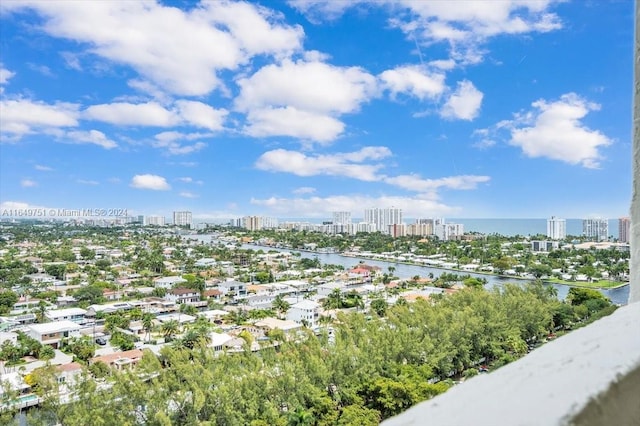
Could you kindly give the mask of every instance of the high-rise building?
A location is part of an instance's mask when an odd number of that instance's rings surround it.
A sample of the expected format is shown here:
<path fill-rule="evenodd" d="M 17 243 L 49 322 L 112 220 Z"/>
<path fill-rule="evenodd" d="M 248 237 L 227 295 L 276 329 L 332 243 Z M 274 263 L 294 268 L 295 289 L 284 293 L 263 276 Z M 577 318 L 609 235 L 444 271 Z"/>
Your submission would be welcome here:
<path fill-rule="evenodd" d="M 547 237 L 554 240 L 561 240 L 566 238 L 566 219 L 561 219 L 554 216 L 547 220 Z"/>
<path fill-rule="evenodd" d="M 379 208 L 366 209 L 364 212 L 364 222 L 375 224 L 376 228 L 376 231 L 384 233 L 389 233 L 389 225 L 402 224 L 402 209 L 392 207 L 383 209 Z"/>
<path fill-rule="evenodd" d="M 174 211 L 173 214 L 173 224 L 176 226 L 185 226 L 190 227 L 192 223 L 192 213 L 189 211 Z"/>
<path fill-rule="evenodd" d="M 456 239 L 464 235 L 464 224 L 446 223 L 442 220 L 434 226 L 434 233 L 439 239 L 443 241 L 447 241 L 452 239 Z"/>
<path fill-rule="evenodd" d="M 604 241 L 608 239 L 608 219 L 596 218 L 592 219 L 583 219 L 583 234 L 585 237 L 594 239 L 597 241 Z"/>
<path fill-rule="evenodd" d="M 347 211 L 335 211 L 337 212 L 333 212 L 333 224 L 336 225 L 349 225 L 352 223 L 351 218 L 351 212 Z"/>
<path fill-rule="evenodd" d="M 146 216 L 145 219 L 145 225 L 165 226 L 165 217 L 163 216 Z"/>
<path fill-rule="evenodd" d="M 618 241 L 624 243 L 629 243 L 630 241 L 630 233 L 631 221 L 629 217 L 622 217 L 624 218 L 619 218 L 619 234 Z"/>

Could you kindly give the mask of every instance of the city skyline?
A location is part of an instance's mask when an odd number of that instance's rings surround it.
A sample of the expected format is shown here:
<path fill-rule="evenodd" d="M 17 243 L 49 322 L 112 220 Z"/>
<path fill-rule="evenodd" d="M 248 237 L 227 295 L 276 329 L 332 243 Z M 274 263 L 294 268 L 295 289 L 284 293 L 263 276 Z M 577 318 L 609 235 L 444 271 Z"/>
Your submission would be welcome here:
<path fill-rule="evenodd" d="M 129 216 L 154 215 L 170 218 L 173 211 L 192 211 L 194 223 L 251 215 L 329 219 L 332 211 L 350 211 L 356 219 L 368 208 L 396 206 L 408 218 L 433 217 L 475 218 L 628 217 L 631 183 L 630 151 L 633 24 L 633 3 L 563 2 L 550 0 L 531 3 L 473 1 L 466 7 L 446 2 L 341 2 L 297 1 L 274 3 L 211 2 L 187 6 L 177 2 L 104 2 L 99 5 L 76 2 L 4 2 L 0 7 L 3 28 L 0 66 L 0 209 L 40 208 L 71 209 L 127 209 Z"/>

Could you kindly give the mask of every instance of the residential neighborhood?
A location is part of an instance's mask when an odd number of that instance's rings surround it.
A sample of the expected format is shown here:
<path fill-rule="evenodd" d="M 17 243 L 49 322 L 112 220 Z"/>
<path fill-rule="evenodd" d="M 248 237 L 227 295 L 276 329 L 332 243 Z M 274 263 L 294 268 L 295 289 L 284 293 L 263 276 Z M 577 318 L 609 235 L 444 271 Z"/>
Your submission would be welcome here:
<path fill-rule="evenodd" d="M 133 226 L 99 228 L 53 224 L 1 224 L 0 279 L 3 288 L 0 292 L 0 376 L 15 392 L 13 405 L 36 406 L 40 401 L 33 377 L 46 369 L 60 381 L 69 384 L 84 370 L 97 380 L 116 372 L 133 371 L 147 352 L 161 357 L 165 347 L 191 349 L 202 345 L 218 356 L 243 352 L 256 353 L 290 342 L 304 341 L 308 333 L 333 337 L 334 327 L 341 314 L 358 313 L 383 317 L 390 306 L 440 299 L 468 287 L 482 287 L 487 280 L 477 273 L 511 275 L 517 278 L 555 278 L 583 280 L 582 276 L 605 278 L 607 273 L 625 274 L 625 251 L 612 247 L 620 260 L 603 267 L 596 248 L 556 247 L 554 252 L 539 250 L 540 244 L 510 241 L 488 242 L 484 251 L 475 238 L 442 244 L 436 250 L 423 239 L 410 244 L 398 238 L 396 251 L 372 250 L 370 242 L 357 240 L 341 254 L 351 267 L 320 263 L 317 258 L 305 257 L 282 242 L 236 230 L 219 229 L 209 235 L 181 229 Z M 426 266 L 442 272 L 400 278 L 394 274 L 397 264 Z M 585 256 L 589 256 L 591 271 L 581 274 Z M 366 262 L 389 262 L 386 269 Z M 68 397 L 73 398 L 72 386 L 66 386 Z M 560 249 L 575 255 L 557 255 Z M 481 262 L 482 256 L 490 256 L 491 262 Z M 558 268 L 551 268 L 548 260 L 553 260 Z"/>

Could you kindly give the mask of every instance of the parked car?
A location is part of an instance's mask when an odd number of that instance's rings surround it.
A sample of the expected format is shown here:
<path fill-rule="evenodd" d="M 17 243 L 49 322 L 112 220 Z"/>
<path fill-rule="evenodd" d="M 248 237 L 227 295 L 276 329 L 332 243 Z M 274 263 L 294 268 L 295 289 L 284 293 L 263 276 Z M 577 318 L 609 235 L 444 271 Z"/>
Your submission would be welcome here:
<path fill-rule="evenodd" d="M 100 337 L 98 338 L 96 338 L 95 342 L 99 345 L 103 346 L 107 344 L 107 342 L 104 338 Z"/>

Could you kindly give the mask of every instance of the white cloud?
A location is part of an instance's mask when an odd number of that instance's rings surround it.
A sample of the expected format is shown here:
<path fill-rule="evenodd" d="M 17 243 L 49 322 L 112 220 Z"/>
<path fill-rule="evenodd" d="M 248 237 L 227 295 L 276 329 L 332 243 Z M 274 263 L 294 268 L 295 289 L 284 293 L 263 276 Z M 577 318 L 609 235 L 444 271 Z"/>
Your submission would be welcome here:
<path fill-rule="evenodd" d="M 197 101 L 177 100 L 173 109 L 168 109 L 156 102 L 137 103 L 119 102 L 107 104 L 94 105 L 87 108 L 83 113 L 84 118 L 122 126 L 146 126 L 165 127 L 183 125 L 189 125 L 214 131 L 221 130 L 228 112 L 223 109 L 217 110 L 206 104 Z"/>
<path fill-rule="evenodd" d="M 452 176 L 435 179 L 426 179 L 414 174 L 391 176 L 384 175 L 379 171 L 385 166 L 381 163 L 363 164 L 368 161 L 379 161 L 392 156 L 391 151 L 385 147 L 365 147 L 360 150 L 352 152 L 321 155 L 307 155 L 301 152 L 279 149 L 266 152 L 258 158 L 255 164 L 256 168 L 267 171 L 289 173 L 304 177 L 322 175 L 346 177 L 369 182 L 383 182 L 403 189 L 420 193 L 422 197 L 434 197 L 438 189 L 468 190 L 477 188 L 478 184 L 488 182 L 491 178 L 487 176 L 469 175 Z M 295 194 L 311 193 L 314 188 L 303 187 L 294 191 Z"/>
<path fill-rule="evenodd" d="M 0 84 L 6 84 L 14 75 L 15 77 L 15 73 L 7 69 L 0 63 Z"/>
<path fill-rule="evenodd" d="M 94 186 L 99 185 L 99 182 L 94 180 L 90 180 L 78 179 L 76 182 L 80 184 Z"/>
<path fill-rule="evenodd" d="M 523 153 L 529 157 L 544 157 L 569 163 L 574 165 L 579 164 L 587 168 L 599 168 L 602 157 L 599 149 L 610 145 L 613 141 L 599 131 L 590 129 L 581 121 L 589 112 L 600 110 L 600 105 L 588 101 L 574 93 L 569 93 L 561 96 L 559 100 L 549 101 L 542 99 L 532 103 L 534 110 L 524 113 L 516 114 L 516 119 L 499 123 L 495 127 L 509 130 L 511 137 L 508 143 L 522 149 Z"/>
<path fill-rule="evenodd" d="M 177 180 L 181 182 L 186 183 L 201 185 L 204 183 L 202 180 L 195 180 L 191 177 L 179 177 Z"/>
<path fill-rule="evenodd" d="M 179 196 L 186 198 L 197 198 L 200 196 L 196 194 L 188 191 L 184 191 L 179 193 Z"/>
<path fill-rule="evenodd" d="M 64 133 L 63 141 L 72 143 L 85 144 L 94 144 L 102 147 L 106 149 L 111 149 L 117 147 L 117 143 L 110 139 L 106 137 L 106 135 L 99 131 L 95 130 L 83 131 L 72 131 Z"/>
<path fill-rule="evenodd" d="M 190 141 L 212 136 L 210 134 L 194 133 L 183 133 L 172 131 L 167 132 L 163 132 L 155 135 L 155 141 L 152 142 L 152 146 L 166 150 L 167 153 L 171 155 L 184 155 L 199 151 L 207 146 L 204 142 L 198 142 L 191 144 L 181 144 L 179 141 L 185 140 Z M 189 163 L 183 163 L 183 165 L 196 165 Z"/>
<path fill-rule="evenodd" d="M 223 109 L 217 110 L 208 105 L 201 102 L 181 100 L 176 102 L 176 106 L 180 117 L 187 123 L 197 127 L 204 128 L 213 131 L 222 130 L 224 121 L 228 113 L 227 111 Z"/>
<path fill-rule="evenodd" d="M 0 100 L 0 133 L 10 135 L 17 139 L 26 134 L 53 128 L 66 127 L 74 127 L 78 125 L 78 105 L 69 103 L 63 103 L 47 104 L 43 102 L 27 100 L 27 99 Z"/>
<path fill-rule="evenodd" d="M 239 109 L 245 111 L 253 109 L 274 106 L 293 106 L 302 110 L 327 114 L 332 113 L 346 113 L 353 112 L 359 109 L 360 105 L 368 100 L 376 94 L 376 84 L 375 77 L 358 67 L 339 67 L 320 62 L 294 62 L 286 60 L 280 65 L 268 65 L 262 68 L 250 77 L 237 81 L 242 91 L 236 102 Z"/>
<path fill-rule="evenodd" d="M 330 116 L 301 110 L 294 107 L 287 107 L 283 108 L 268 108 L 251 111 L 247 116 L 248 124 L 245 128 L 245 133 L 254 137 L 285 136 L 307 140 L 311 140 L 320 143 L 327 143 L 331 142 L 341 135 L 344 129 L 344 123 Z"/>
<path fill-rule="evenodd" d="M 157 175 L 147 174 L 143 174 L 141 175 L 135 175 L 132 179 L 130 185 L 132 187 L 140 189 L 159 190 L 169 190 L 171 187 L 167 182 L 165 178 Z"/>
<path fill-rule="evenodd" d="M 78 71 L 82 71 L 82 67 L 80 63 L 79 55 L 77 54 L 78 53 L 65 51 L 60 53 L 67 67 Z"/>
<path fill-rule="evenodd" d="M 260 156 L 256 162 L 256 167 L 261 170 L 280 172 L 286 172 L 301 176 L 327 175 L 334 176 L 343 176 L 365 181 L 375 181 L 380 179 L 377 173 L 384 165 L 378 164 L 360 164 L 365 160 L 379 160 L 391 155 L 391 151 L 385 147 L 366 147 L 358 151 L 350 153 L 341 153 L 325 155 L 308 156 L 300 152 L 281 149 L 269 151 Z"/>
<path fill-rule="evenodd" d="M 378 95 L 376 78 L 359 67 L 339 67 L 316 61 L 295 61 L 285 60 L 280 64 L 267 65 L 248 78 L 238 80 L 241 91 L 235 103 L 239 111 L 248 113 L 248 125 L 244 131 L 253 136 L 289 136 L 321 142 L 330 142 L 342 133 L 345 125 L 336 118 L 343 114 L 357 112 L 363 103 Z"/>
<path fill-rule="evenodd" d="M 300 187 L 293 190 L 292 193 L 298 195 L 308 194 L 315 193 L 316 191 L 316 189 L 312 187 Z"/>
<path fill-rule="evenodd" d="M 250 56 L 265 54 L 270 54 L 276 57 L 286 57 L 297 51 L 301 50 L 304 32 L 301 26 L 274 25 L 273 21 L 279 21 L 282 16 L 267 8 L 246 2 L 228 2 L 216 1 L 214 2 L 205 2 L 204 5 L 209 12 L 209 16 L 212 21 L 227 27 L 246 54 Z"/>
<path fill-rule="evenodd" d="M 0 203 L 0 210 L 20 210 L 35 209 L 44 208 L 41 206 L 36 206 L 26 202 L 18 201 L 4 201 Z"/>
<path fill-rule="evenodd" d="M 550 11 L 551 7 L 563 0 L 460 0 L 452 2 L 444 1 L 404 0 L 382 0 L 373 2 L 321 0 L 293 0 L 289 3 L 311 19 L 334 19 L 342 14 L 346 9 L 361 5 L 385 7 L 391 16 L 390 23 L 401 29 L 412 42 L 428 45 L 441 42 L 449 45 L 451 59 L 460 64 L 473 64 L 481 61 L 486 52 L 481 47 L 488 38 L 508 34 L 522 34 L 534 32 L 548 32 L 562 28 L 562 23 L 557 15 Z M 451 65 L 442 63 L 446 67 Z"/>
<path fill-rule="evenodd" d="M 268 210 L 269 214 L 288 217 L 326 217 L 334 211 L 344 211 L 361 212 L 369 206 L 394 206 L 402 209 L 405 217 L 427 217 L 450 216 L 460 212 L 460 208 L 449 206 L 441 203 L 432 197 L 424 196 L 407 197 L 395 196 L 388 196 L 374 197 L 357 194 L 353 195 L 340 195 L 325 197 L 293 198 L 281 198 L 273 197 L 266 199 L 251 199 L 251 203 Z"/>
<path fill-rule="evenodd" d="M 481 106 L 484 94 L 476 88 L 473 83 L 467 80 L 459 81 L 456 89 L 451 95 L 447 101 L 443 106 L 440 113 L 442 117 L 451 119 L 472 120 L 478 116 Z"/>
<path fill-rule="evenodd" d="M 177 124 L 176 118 L 174 114 L 156 102 L 152 102 L 137 104 L 118 102 L 120 103 L 103 104 L 90 106 L 83 112 L 83 116 L 87 119 L 105 122 L 116 125 L 131 125 L 154 126 L 165 127 Z"/>
<path fill-rule="evenodd" d="M 34 169 L 40 171 L 53 171 L 54 169 L 48 166 L 40 165 L 38 164 L 34 166 Z"/>
<path fill-rule="evenodd" d="M 445 89 L 445 75 L 440 72 L 429 72 L 426 68 L 418 66 L 401 66 L 391 70 L 384 71 L 379 77 L 382 81 L 384 86 L 391 92 L 392 96 L 396 96 L 399 93 L 404 93 L 422 100 L 429 99 L 433 99 L 442 94 Z"/>
<path fill-rule="evenodd" d="M 280 57 L 300 49 L 303 36 L 302 28 L 279 23 L 280 17 L 266 9 L 249 3 L 219 2 L 204 2 L 186 11 L 152 2 L 139 1 L 111 2 L 46 2 L 35 0 L 22 2 L 11 2 L 2 6 L 8 11 L 29 8 L 34 10 L 45 19 L 41 29 L 50 35 L 86 44 L 88 52 L 119 64 L 127 65 L 136 70 L 142 78 L 171 93 L 192 96 L 205 95 L 221 85 L 217 73 L 222 70 L 233 70 L 256 55 L 269 55 Z"/>
<path fill-rule="evenodd" d="M 385 177 L 384 182 L 412 191 L 423 193 L 428 193 L 441 188 L 445 188 L 457 190 L 464 190 L 475 189 L 479 183 L 484 183 L 489 181 L 490 177 L 486 176 L 468 175 L 453 176 L 435 179 L 425 179 L 413 173 L 408 175 L 401 175 L 393 177 Z"/>
<path fill-rule="evenodd" d="M 22 181 L 21 179 L 20 185 L 25 188 L 34 187 L 38 185 L 36 181 L 29 179 L 23 179 Z"/>

